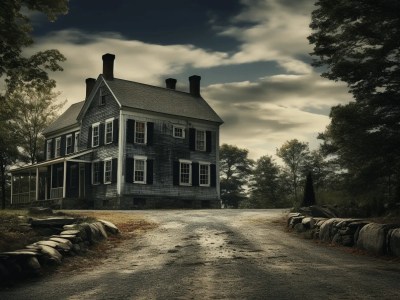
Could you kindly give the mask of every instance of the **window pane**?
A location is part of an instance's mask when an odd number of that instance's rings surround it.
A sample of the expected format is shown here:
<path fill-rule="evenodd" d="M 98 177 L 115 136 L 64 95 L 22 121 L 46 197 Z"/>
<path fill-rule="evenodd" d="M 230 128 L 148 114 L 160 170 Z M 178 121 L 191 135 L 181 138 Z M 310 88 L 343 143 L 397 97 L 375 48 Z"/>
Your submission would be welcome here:
<path fill-rule="evenodd" d="M 200 165 L 200 185 L 209 185 L 209 165 Z"/>
<path fill-rule="evenodd" d="M 100 182 L 100 164 L 99 162 L 95 162 L 94 164 L 93 162 L 93 171 L 92 169 L 93 177 L 93 184 L 99 184 Z"/>
<path fill-rule="evenodd" d="M 190 184 L 190 172 L 191 164 L 187 163 L 181 163 L 180 168 L 180 183 L 183 184 Z"/>
<path fill-rule="evenodd" d="M 145 181 L 145 160 L 135 160 L 134 173 L 134 181 L 136 182 L 140 182 L 144 183 Z"/>
<path fill-rule="evenodd" d="M 196 131 L 196 150 L 203 151 L 205 150 L 205 131 L 197 130 Z"/>
<path fill-rule="evenodd" d="M 93 134 L 92 146 L 98 146 L 99 144 L 99 126 L 97 125 L 93 127 L 93 131 L 92 136 Z"/>
<path fill-rule="evenodd" d="M 144 144 L 145 142 L 145 130 L 146 126 L 145 122 L 136 122 L 135 125 L 135 143 Z"/>
<path fill-rule="evenodd" d="M 112 163 L 112 161 L 111 160 L 107 160 L 106 162 L 105 160 L 104 173 L 104 182 L 107 183 L 111 182 Z"/>
<path fill-rule="evenodd" d="M 113 138 L 112 133 L 113 135 L 113 125 L 112 120 L 111 122 L 107 122 L 106 125 L 106 132 L 105 143 L 111 143 Z"/>

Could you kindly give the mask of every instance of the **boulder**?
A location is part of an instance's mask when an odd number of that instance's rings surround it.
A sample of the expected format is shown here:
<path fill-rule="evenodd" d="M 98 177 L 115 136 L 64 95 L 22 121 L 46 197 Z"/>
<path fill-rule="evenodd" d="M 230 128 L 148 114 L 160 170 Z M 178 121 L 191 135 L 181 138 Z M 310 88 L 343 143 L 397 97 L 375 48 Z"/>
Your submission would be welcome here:
<path fill-rule="evenodd" d="M 327 242 L 330 242 L 333 238 L 336 233 L 335 231 L 337 231 L 334 227 L 336 224 L 337 223 L 341 221 L 342 219 L 337 218 L 333 218 L 325 221 L 320 227 L 319 236 L 320 240 Z"/>
<path fill-rule="evenodd" d="M 305 228 L 307 229 L 311 229 L 313 228 L 315 224 L 315 220 L 311 217 L 306 217 L 302 219 L 302 223 Z"/>
<path fill-rule="evenodd" d="M 52 237 L 51 236 L 50 241 L 54 241 L 56 242 L 65 244 L 69 246 L 70 247 L 72 247 L 72 242 L 69 240 L 64 238 L 56 237 Z"/>
<path fill-rule="evenodd" d="M 358 235 L 357 247 L 368 251 L 377 254 L 383 254 L 387 253 L 387 234 L 389 230 L 393 227 L 393 225 L 372 223 L 369 223 L 361 228 Z"/>
<path fill-rule="evenodd" d="M 305 216 L 300 216 L 302 215 L 296 217 L 292 217 L 289 222 L 289 226 L 292 228 L 294 228 L 295 225 L 302 222 L 302 221 L 304 217 Z"/>
<path fill-rule="evenodd" d="M 62 227 L 65 225 L 72 224 L 76 222 L 77 222 L 77 218 L 67 217 L 50 217 L 52 218 L 32 219 L 31 220 L 31 226 L 34 227 Z"/>
<path fill-rule="evenodd" d="M 396 256 L 400 257 L 400 228 L 395 228 L 397 229 L 392 229 L 390 230 L 388 235 L 389 249 L 389 253 Z"/>
<path fill-rule="evenodd" d="M 107 234 L 102 223 L 99 222 L 89 223 L 90 233 L 90 239 L 89 239 L 92 243 L 101 241 L 102 240 L 106 238 L 107 238 Z"/>
<path fill-rule="evenodd" d="M 52 264 L 61 264 L 62 256 L 55 248 L 45 245 L 40 245 L 40 250 L 43 255 L 46 259 L 46 261 L 51 263 Z"/>
<path fill-rule="evenodd" d="M 51 215 L 53 214 L 53 210 L 51 208 L 45 207 L 31 207 L 30 209 L 29 207 L 28 214 L 31 215 Z"/>
<path fill-rule="evenodd" d="M 107 232 L 111 234 L 117 234 L 119 233 L 119 229 L 112 223 L 108 221 L 104 220 L 99 220 L 103 225 L 106 231 Z"/>

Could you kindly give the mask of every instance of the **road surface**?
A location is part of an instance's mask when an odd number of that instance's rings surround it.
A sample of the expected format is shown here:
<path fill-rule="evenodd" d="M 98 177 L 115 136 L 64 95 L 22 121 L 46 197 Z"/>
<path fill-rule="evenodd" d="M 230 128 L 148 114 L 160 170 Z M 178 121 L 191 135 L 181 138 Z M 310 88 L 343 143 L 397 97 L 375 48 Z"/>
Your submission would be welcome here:
<path fill-rule="evenodd" d="M 352 254 L 337 248 L 317 244 L 313 241 L 303 240 L 294 234 L 286 233 L 280 221 L 284 212 L 280 210 L 183 210 L 175 211 L 164 210 L 160 211 L 127 211 L 127 213 L 144 215 L 148 219 L 159 224 L 159 226 L 134 239 L 125 241 L 108 256 L 96 269 L 77 272 L 59 273 L 35 282 L 29 282 L 12 289 L 0 291 L 0 299 L 215 299 L 400 299 L 400 263 L 364 255 Z"/>

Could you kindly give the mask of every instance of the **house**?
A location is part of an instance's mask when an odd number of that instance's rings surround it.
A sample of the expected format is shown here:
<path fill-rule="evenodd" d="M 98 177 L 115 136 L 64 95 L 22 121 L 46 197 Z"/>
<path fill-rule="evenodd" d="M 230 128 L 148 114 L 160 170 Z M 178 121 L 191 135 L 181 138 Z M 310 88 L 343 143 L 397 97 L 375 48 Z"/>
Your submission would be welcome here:
<path fill-rule="evenodd" d="M 189 76 L 190 92 L 176 91 L 176 79 L 170 78 L 166 79 L 166 87 L 158 87 L 113 77 L 115 55 L 103 54 L 103 73 L 96 79 L 90 78 L 86 79 L 86 97 L 84 101 L 72 105 L 43 132 L 46 140 L 44 147 L 45 160 L 36 164 L 22 167 L 12 170 L 11 205 L 55 205 L 65 208 L 124 209 L 147 208 L 220 208 L 219 175 L 219 127 L 223 123 L 221 119 L 200 95 L 200 76 Z"/>

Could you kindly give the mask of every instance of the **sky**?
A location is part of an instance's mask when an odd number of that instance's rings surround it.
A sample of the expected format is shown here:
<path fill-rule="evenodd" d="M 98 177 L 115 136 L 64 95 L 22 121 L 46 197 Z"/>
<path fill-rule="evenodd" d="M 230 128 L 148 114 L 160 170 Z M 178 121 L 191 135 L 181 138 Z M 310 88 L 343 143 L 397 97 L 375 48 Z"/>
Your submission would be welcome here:
<path fill-rule="evenodd" d="M 201 76 L 201 94 L 224 121 L 221 130 L 220 144 L 225 143 L 248 149 L 250 158 L 257 159 L 263 155 L 275 155 L 277 149 L 287 140 L 296 139 L 309 143 L 311 149 L 317 148 L 319 141 L 315 138 L 329 123 L 329 113 L 332 106 L 349 102 L 352 98 L 345 84 L 324 79 L 320 76 L 321 70 L 311 67 L 312 46 L 308 42 L 307 37 L 311 32 L 309 25 L 315 0 L 152 0 L 144 1 L 112 0 L 84 1 L 70 0 L 68 14 L 51 23 L 41 13 L 30 13 L 34 28 L 35 45 L 30 52 L 46 49 L 59 49 L 68 59 L 62 65 L 65 71 L 51 75 L 57 82 L 57 90 L 61 92 L 60 100 L 67 100 L 64 110 L 73 103 L 85 100 L 85 78 L 96 78 L 102 71 L 102 55 L 106 53 L 115 54 L 114 77 L 165 87 L 165 78 L 177 78 L 177 90 L 189 91 L 188 77 L 195 74 Z"/>

